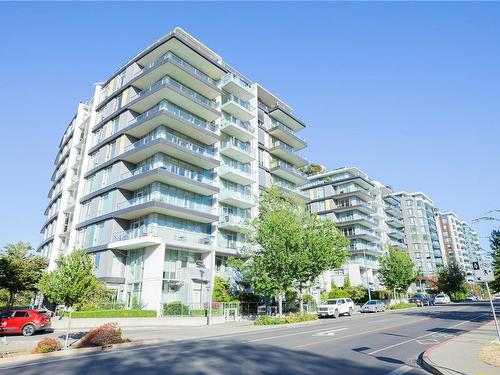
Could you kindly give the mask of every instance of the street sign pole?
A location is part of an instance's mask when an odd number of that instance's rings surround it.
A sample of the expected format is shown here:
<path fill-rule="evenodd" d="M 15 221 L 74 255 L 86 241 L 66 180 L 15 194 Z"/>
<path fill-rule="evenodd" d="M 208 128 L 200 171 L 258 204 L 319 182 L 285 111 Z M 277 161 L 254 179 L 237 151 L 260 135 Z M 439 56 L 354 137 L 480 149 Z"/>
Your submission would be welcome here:
<path fill-rule="evenodd" d="M 497 335 L 498 342 L 500 343 L 500 330 L 496 315 L 495 310 L 490 292 L 489 286 L 487 281 L 485 282 L 489 299 L 493 315 L 496 327 Z"/>

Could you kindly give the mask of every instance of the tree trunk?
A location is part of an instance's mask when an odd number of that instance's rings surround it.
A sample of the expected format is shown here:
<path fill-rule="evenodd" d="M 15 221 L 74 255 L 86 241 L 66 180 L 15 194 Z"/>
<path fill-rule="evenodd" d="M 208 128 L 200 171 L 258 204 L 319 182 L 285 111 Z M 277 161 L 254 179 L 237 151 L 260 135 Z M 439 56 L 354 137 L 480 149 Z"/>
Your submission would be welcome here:
<path fill-rule="evenodd" d="M 278 315 L 280 318 L 283 314 L 283 308 L 282 304 L 283 298 L 281 293 L 278 297 Z"/>
<path fill-rule="evenodd" d="M 8 307 L 12 307 L 14 302 L 15 294 L 15 292 L 10 290 L 9 291 L 9 297 L 7 305 Z"/>
<path fill-rule="evenodd" d="M 299 283 L 299 297 L 300 313 L 302 314 L 304 313 L 304 309 L 303 292 L 303 287 L 302 283 Z"/>

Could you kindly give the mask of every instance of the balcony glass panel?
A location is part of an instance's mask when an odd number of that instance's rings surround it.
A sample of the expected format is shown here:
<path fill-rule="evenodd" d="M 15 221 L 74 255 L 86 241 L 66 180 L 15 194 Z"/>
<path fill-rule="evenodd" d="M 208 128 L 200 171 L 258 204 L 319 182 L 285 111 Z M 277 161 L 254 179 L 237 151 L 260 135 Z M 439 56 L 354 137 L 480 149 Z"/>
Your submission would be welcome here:
<path fill-rule="evenodd" d="M 222 104 L 224 104 L 230 101 L 232 101 L 249 111 L 252 112 L 254 108 L 252 107 L 248 101 L 245 101 L 236 96 L 232 94 L 226 93 L 225 92 L 222 96 Z"/>

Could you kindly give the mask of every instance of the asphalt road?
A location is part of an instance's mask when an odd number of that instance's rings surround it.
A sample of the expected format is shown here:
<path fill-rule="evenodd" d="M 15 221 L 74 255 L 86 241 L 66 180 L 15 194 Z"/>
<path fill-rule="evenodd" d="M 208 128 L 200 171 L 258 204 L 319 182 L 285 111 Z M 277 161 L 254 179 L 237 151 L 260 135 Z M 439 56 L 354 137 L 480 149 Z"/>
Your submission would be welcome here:
<path fill-rule="evenodd" d="M 488 303 L 477 303 L 429 307 L 396 312 L 390 312 L 322 320 L 304 325 L 264 328 L 252 327 L 196 329 L 190 328 L 187 340 L 183 338 L 183 330 L 153 330 L 152 335 L 168 340 L 157 345 L 142 346 L 35 361 L 16 365 L 0 367 L 0 374 L 37 374 L 44 373 L 67 374 L 219 374 L 363 374 L 377 375 L 428 374 L 417 365 L 417 359 L 422 352 L 433 345 L 479 326 L 492 318 Z"/>

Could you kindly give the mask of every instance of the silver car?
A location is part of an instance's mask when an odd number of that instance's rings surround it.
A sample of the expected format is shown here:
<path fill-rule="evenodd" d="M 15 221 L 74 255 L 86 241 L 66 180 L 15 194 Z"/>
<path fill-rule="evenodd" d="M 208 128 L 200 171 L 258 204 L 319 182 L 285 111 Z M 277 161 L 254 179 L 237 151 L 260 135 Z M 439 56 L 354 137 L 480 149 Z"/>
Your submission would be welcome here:
<path fill-rule="evenodd" d="M 361 307 L 361 311 L 362 313 L 369 312 L 377 312 L 381 311 L 381 312 L 385 311 L 386 307 L 384 303 L 382 301 L 376 300 L 371 300 L 367 302 Z"/>

